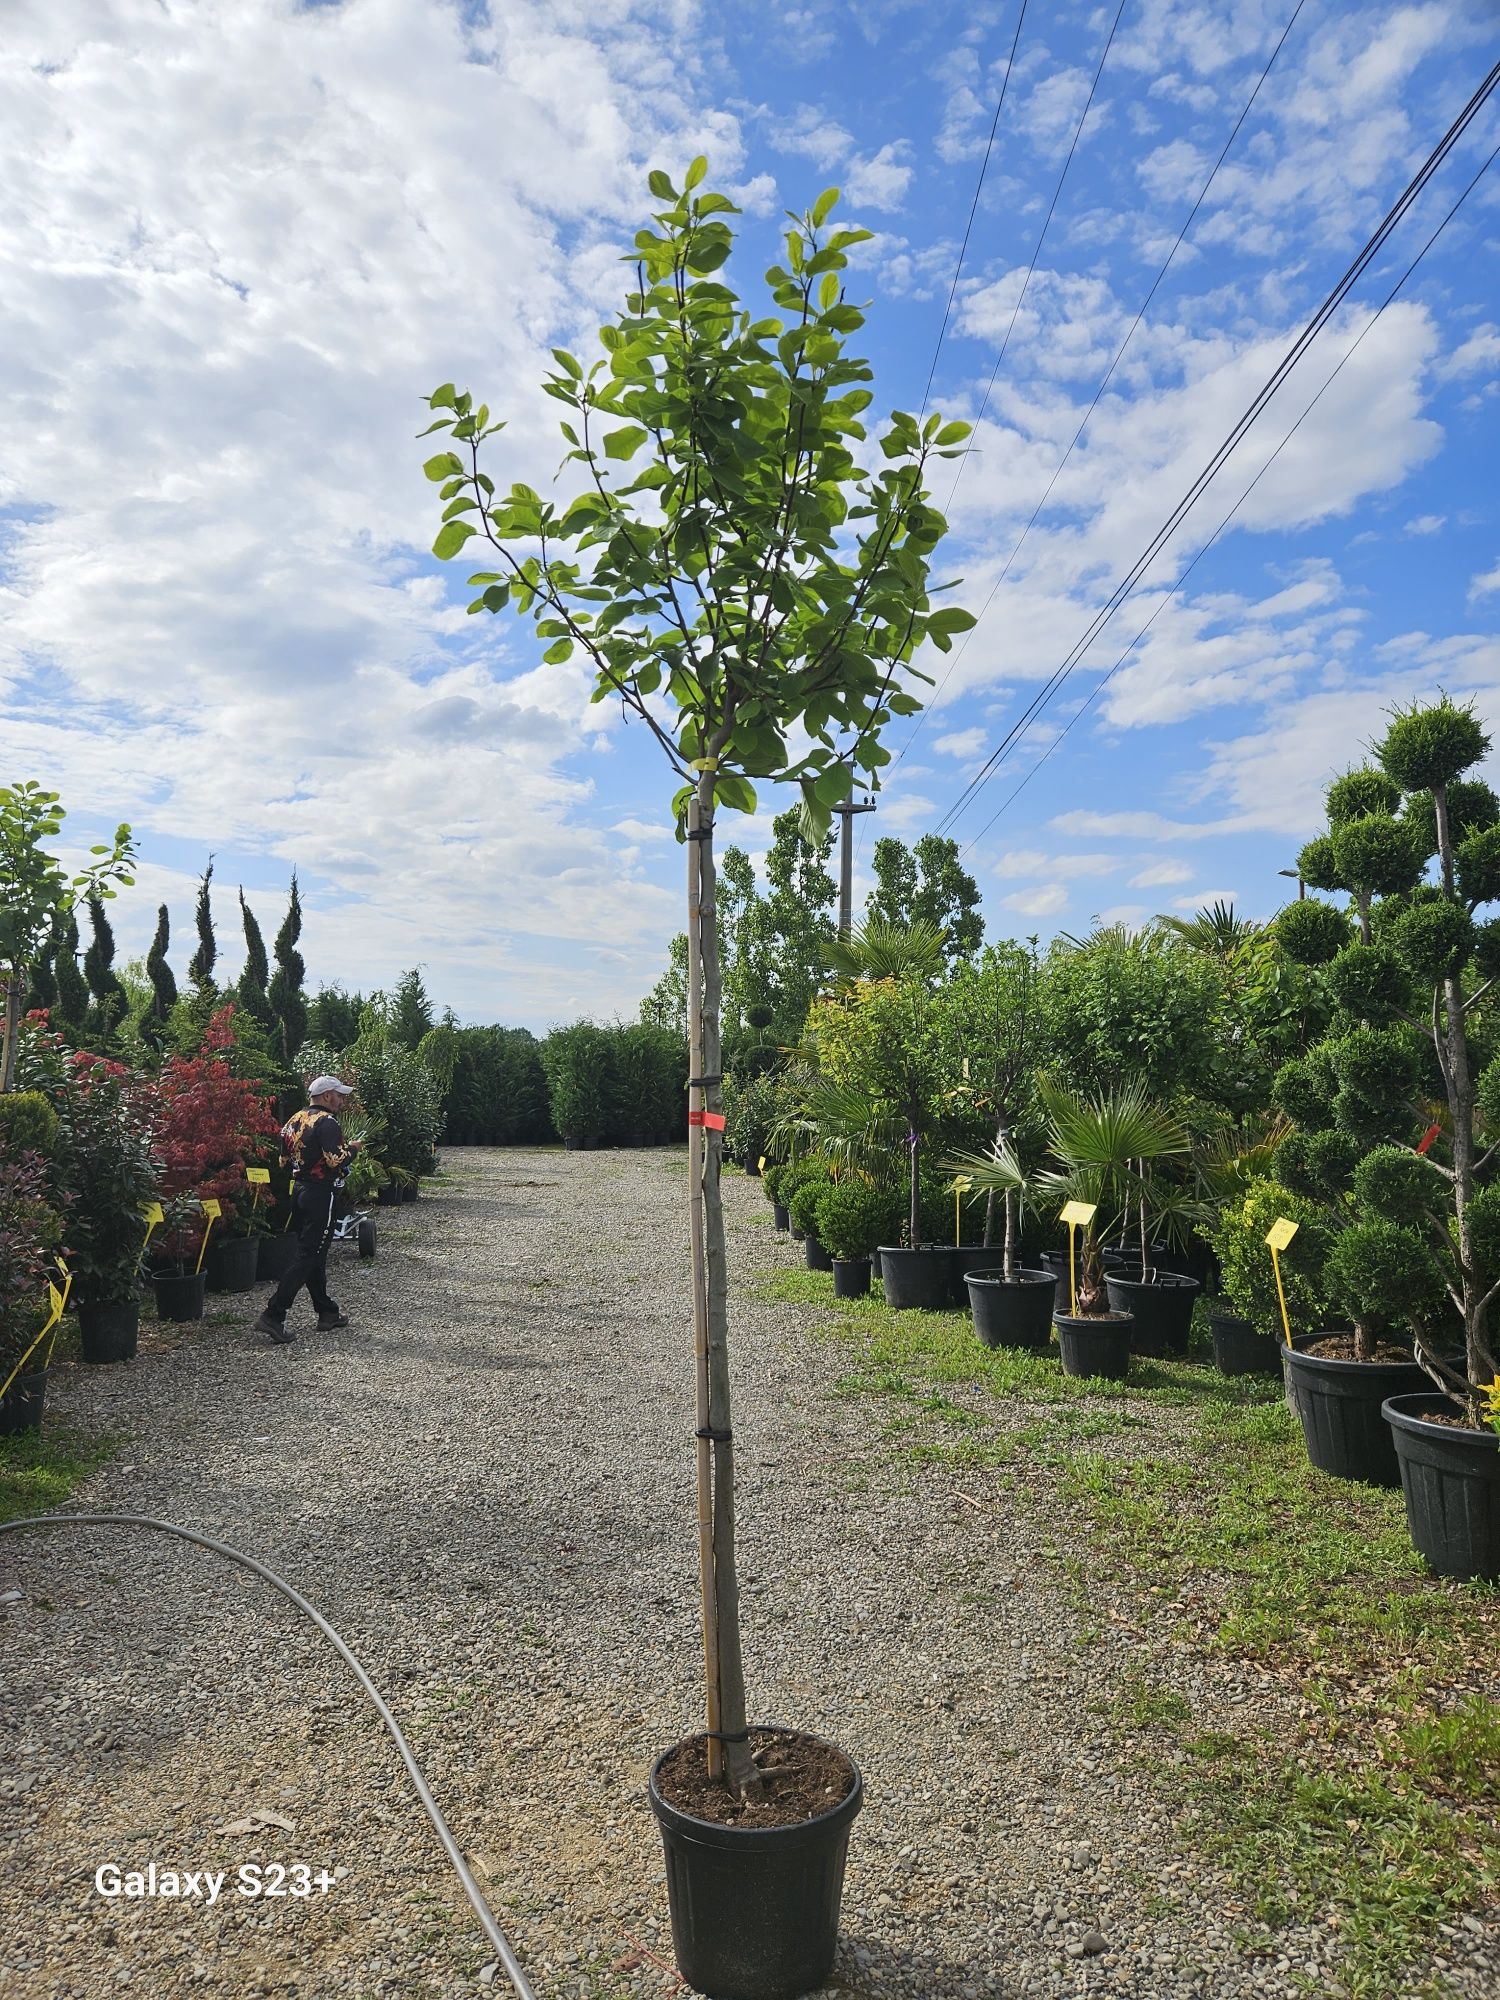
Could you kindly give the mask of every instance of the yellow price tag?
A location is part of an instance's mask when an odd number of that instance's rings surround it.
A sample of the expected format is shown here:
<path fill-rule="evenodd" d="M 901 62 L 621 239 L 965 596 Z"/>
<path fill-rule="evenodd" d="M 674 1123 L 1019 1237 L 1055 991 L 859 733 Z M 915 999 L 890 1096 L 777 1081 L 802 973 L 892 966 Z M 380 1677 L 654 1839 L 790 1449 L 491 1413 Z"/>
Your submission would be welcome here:
<path fill-rule="evenodd" d="M 270 1172 L 268 1168 L 262 1167 L 247 1167 L 245 1171 L 247 1182 L 254 1186 L 265 1186 L 270 1184 Z"/>
<path fill-rule="evenodd" d="M 199 1204 L 203 1213 L 214 1220 L 220 1219 L 222 1211 L 220 1202 L 216 1199 L 202 1199 Z"/>
<path fill-rule="evenodd" d="M 1070 1227 L 1086 1225 L 1092 1221 L 1097 1209 L 1097 1204 L 1074 1200 L 1065 1204 L 1061 1211 L 1061 1220 Z"/>
<path fill-rule="evenodd" d="M 162 1223 L 164 1216 L 161 1204 L 157 1202 L 151 1202 L 142 1211 L 142 1218 L 149 1226 L 154 1227 Z"/>
<path fill-rule="evenodd" d="M 73 1281 L 73 1274 L 61 1258 L 54 1259 L 63 1278 L 62 1293 L 63 1308 L 65 1309 L 70 1294 Z"/>
<path fill-rule="evenodd" d="M 1298 1232 L 1300 1225 L 1287 1218 L 1277 1218 L 1264 1240 L 1272 1252 L 1279 1252 L 1286 1249 Z"/>
<path fill-rule="evenodd" d="M 210 1234 L 215 1220 L 219 1219 L 221 1212 L 220 1203 L 215 1199 L 200 1200 L 200 1208 L 207 1218 L 195 1271 L 201 1271 Z"/>
<path fill-rule="evenodd" d="M 64 1294 L 60 1292 L 55 1284 L 49 1281 L 48 1288 L 50 1307 L 50 1314 L 42 1330 L 44 1335 L 56 1325 L 62 1316 L 65 1301 Z"/>
<path fill-rule="evenodd" d="M 1276 1219 L 1266 1236 L 1265 1241 L 1271 1252 L 1275 1279 L 1286 1345 L 1290 1349 L 1292 1342 L 1289 1318 L 1279 1260 L 1279 1253 L 1287 1247 L 1298 1232 L 1299 1225 L 1288 1218 L 1282 1217 Z"/>
<path fill-rule="evenodd" d="M 758 1160 L 758 1171 L 763 1173 L 768 1161 L 765 1156 L 761 1156 Z"/>

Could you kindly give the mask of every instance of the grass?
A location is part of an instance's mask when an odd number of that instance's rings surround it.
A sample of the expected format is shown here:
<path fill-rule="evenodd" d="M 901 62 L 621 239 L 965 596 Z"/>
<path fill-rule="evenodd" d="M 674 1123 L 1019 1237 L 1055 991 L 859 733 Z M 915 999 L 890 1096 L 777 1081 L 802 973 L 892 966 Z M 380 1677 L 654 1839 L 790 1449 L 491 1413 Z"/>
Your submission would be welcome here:
<path fill-rule="evenodd" d="M 1071 1535 L 1053 1554 L 1086 1623 L 1105 1579 L 1153 1615 L 1168 1610 L 1184 1647 L 1253 1664 L 1280 1688 L 1271 1735 L 1252 1701 L 1235 1731 L 1196 1726 L 1186 1697 L 1139 1674 L 1109 1706 L 1115 1727 L 1134 1739 L 1155 1781 L 1181 1790 L 1192 1837 L 1231 1877 L 1273 1955 L 1285 1926 L 1314 1925 L 1340 1941 L 1339 1990 L 1362 2000 L 1413 2000 L 1445 1991 L 1411 1970 L 1434 1946 L 1436 1925 L 1500 1895 L 1500 1703 L 1493 1698 L 1500 1645 L 1500 1589 L 1432 1579 L 1411 1547 L 1400 1493 L 1329 1480 L 1309 1466 L 1300 1430 L 1274 1381 L 1223 1377 L 1195 1361 L 1135 1362 L 1127 1384 L 1065 1378 L 1053 1354 L 984 1349 L 965 1314 L 891 1313 L 880 1299 L 834 1301 L 829 1275 L 790 1269 L 765 1276 L 758 1296 L 815 1308 L 812 1331 L 852 1350 L 834 1393 L 883 1406 L 885 1444 L 915 1464 L 996 1467 L 1014 1481 L 1027 1461 L 1056 1474 L 1046 1505 Z M 1139 1432 L 1136 1449 L 1097 1453 L 1078 1446 Z"/>
<path fill-rule="evenodd" d="M 0 1438 L 0 1521 L 53 1511 L 69 1498 L 83 1480 L 114 1455 L 118 1445 L 114 1439 L 84 1436 L 68 1427 L 48 1422 L 44 1430 Z"/>

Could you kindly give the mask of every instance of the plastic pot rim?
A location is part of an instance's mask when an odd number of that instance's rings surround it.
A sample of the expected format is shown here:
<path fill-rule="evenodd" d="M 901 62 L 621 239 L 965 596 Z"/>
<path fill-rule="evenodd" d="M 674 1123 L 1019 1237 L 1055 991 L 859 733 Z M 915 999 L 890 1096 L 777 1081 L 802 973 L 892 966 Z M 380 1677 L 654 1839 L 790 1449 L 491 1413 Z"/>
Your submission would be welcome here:
<path fill-rule="evenodd" d="M 842 1799 L 813 1818 L 783 1826 L 743 1827 L 700 1818 L 682 1811 L 661 1793 L 658 1776 L 664 1761 L 683 1745 L 707 1741 L 705 1732 L 697 1732 L 666 1747 L 653 1762 L 647 1784 L 649 1804 L 659 1821 L 676 1835 L 706 1847 L 748 1852 L 792 1845 L 804 1840 L 812 1843 L 841 1824 L 851 1822 L 863 1805 L 863 1778 L 857 1763 L 842 1747 L 814 1733 L 770 1724 L 758 1726 L 773 1733 L 794 1735 L 836 1751 L 850 1765 L 854 1783 Z"/>
<path fill-rule="evenodd" d="M 1043 1285 L 1057 1286 L 1059 1279 L 1055 1274 L 1018 1267 L 1014 1276 L 1007 1279 L 999 1267 L 993 1271 L 974 1271 L 965 1274 L 965 1281 L 971 1285 L 1009 1289 L 1033 1288 Z"/>
<path fill-rule="evenodd" d="M 1491 1455 L 1500 1450 L 1500 1434 L 1491 1429 L 1436 1423 L 1425 1418 L 1420 1411 L 1405 1406 L 1416 1404 L 1428 1406 L 1440 1405 L 1451 1411 L 1454 1407 L 1450 1399 L 1435 1388 L 1427 1391 L 1412 1391 L 1384 1399 L 1381 1408 L 1382 1415 L 1394 1430 L 1451 1443 L 1458 1448 L 1484 1452 Z"/>

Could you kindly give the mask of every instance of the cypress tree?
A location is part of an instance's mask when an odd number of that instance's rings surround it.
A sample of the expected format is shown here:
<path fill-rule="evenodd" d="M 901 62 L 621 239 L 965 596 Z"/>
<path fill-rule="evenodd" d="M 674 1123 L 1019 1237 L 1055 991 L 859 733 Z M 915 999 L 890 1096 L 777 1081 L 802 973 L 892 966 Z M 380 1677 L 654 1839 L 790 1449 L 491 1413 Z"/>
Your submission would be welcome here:
<path fill-rule="evenodd" d="M 274 1024 L 268 990 L 269 968 L 266 950 L 259 924 L 246 900 L 241 885 L 239 898 L 246 949 L 245 965 L 237 988 L 237 997 L 240 1007 L 262 1026 L 269 1028 Z"/>
<path fill-rule="evenodd" d="M 141 1024 L 143 1038 L 154 1048 L 159 1049 L 164 1045 L 169 1020 L 178 998 L 177 985 L 166 956 L 170 938 L 170 924 L 168 906 L 163 904 L 159 906 L 156 932 L 146 960 L 146 969 L 153 991 L 151 1002 Z"/>
<path fill-rule="evenodd" d="M 283 1061 L 289 1070 L 306 1035 L 307 1009 L 302 990 L 305 977 L 305 962 L 296 947 L 302 929 L 302 914 L 296 872 L 292 875 L 288 913 L 275 938 L 273 949 L 277 969 L 270 982 L 269 997 Z"/>
<path fill-rule="evenodd" d="M 213 859 L 211 855 L 199 888 L 196 910 L 196 925 L 199 943 L 189 965 L 189 976 L 201 997 L 213 992 L 213 973 L 217 956 L 217 948 L 212 919 L 210 889 L 213 873 Z"/>
<path fill-rule="evenodd" d="M 61 928 L 53 966 L 57 994 L 55 1024 L 76 1045 L 84 1039 L 90 998 L 89 989 L 78 965 L 79 934 L 76 918 L 71 913 Z"/>
<path fill-rule="evenodd" d="M 83 974 L 87 989 L 94 1001 L 86 1014 L 86 1030 L 101 1049 L 108 1046 L 128 1008 L 128 996 L 113 970 L 115 940 L 100 897 L 91 896 L 86 900 L 93 937 L 83 961 Z"/>

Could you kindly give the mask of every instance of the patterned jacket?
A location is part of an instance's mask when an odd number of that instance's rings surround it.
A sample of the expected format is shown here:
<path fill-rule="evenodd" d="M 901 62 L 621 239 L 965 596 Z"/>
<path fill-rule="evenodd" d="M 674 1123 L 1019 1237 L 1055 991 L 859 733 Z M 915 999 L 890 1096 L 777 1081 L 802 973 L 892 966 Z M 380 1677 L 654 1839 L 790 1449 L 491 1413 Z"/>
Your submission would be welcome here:
<path fill-rule="evenodd" d="M 337 1118 L 326 1110 L 310 1107 L 295 1112 L 282 1129 L 283 1147 L 291 1163 L 294 1182 L 304 1184 L 325 1185 L 339 1173 L 351 1156 Z"/>

